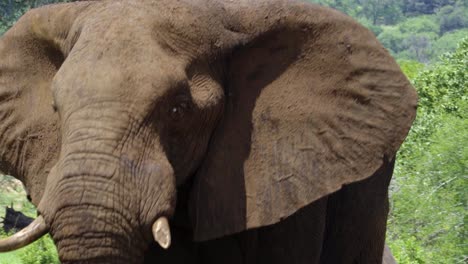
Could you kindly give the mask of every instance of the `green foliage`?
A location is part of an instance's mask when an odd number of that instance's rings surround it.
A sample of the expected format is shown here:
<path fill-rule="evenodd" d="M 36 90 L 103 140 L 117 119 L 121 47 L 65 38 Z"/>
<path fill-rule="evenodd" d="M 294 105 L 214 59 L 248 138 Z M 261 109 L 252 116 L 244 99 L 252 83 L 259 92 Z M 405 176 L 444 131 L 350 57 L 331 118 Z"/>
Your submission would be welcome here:
<path fill-rule="evenodd" d="M 20 1 L 1 1 L 0 4 L 0 35 L 4 35 L 2 34 L 7 30 L 17 21 L 19 17 L 27 11 L 30 7 L 31 6 Z"/>
<path fill-rule="evenodd" d="M 436 33 L 429 32 L 420 33 L 408 34 L 403 41 L 402 45 L 404 49 L 399 53 L 398 57 L 401 58 L 419 61 L 425 63 L 429 63 L 433 55 L 433 51 L 431 48 L 433 43 L 437 37 Z"/>
<path fill-rule="evenodd" d="M 420 106 L 425 112 L 432 113 L 436 111 L 441 111 L 449 113 L 454 112 L 460 112 L 459 105 L 467 101 L 468 75 L 467 71 L 468 67 L 468 38 L 465 38 L 459 45 L 458 49 L 454 53 L 446 54 L 441 57 L 441 62 L 432 69 L 425 72 L 418 77 L 415 82 L 418 88 L 418 92 L 421 98 L 420 101 Z"/>
<path fill-rule="evenodd" d="M 440 33 L 443 34 L 449 31 L 468 27 L 468 8 L 466 2 L 462 4 L 461 0 L 454 6 L 449 5 L 441 8 L 437 13 L 438 20 L 440 25 Z"/>
<path fill-rule="evenodd" d="M 7 263 L 38 264 L 50 264 L 59 263 L 56 249 L 51 238 L 46 236 L 26 247 L 16 251 L 6 254 L 0 254 L 0 263 Z M 27 215 L 32 217 L 36 217 L 36 210 L 34 206 L 27 201 L 25 192 L 21 184 L 12 177 L 4 175 L 0 175 L 0 216 L 5 216 L 5 207 L 8 206 L 13 205 L 16 210 L 20 210 Z M 0 228 L 0 237 L 4 237 L 8 235 L 3 233 L 3 229 Z"/>
<path fill-rule="evenodd" d="M 8 252 L 6 253 L 0 253 L 0 263 L 3 264 L 14 264 L 21 263 L 21 261 L 17 255 L 13 252 Z"/>
<path fill-rule="evenodd" d="M 26 200 L 26 194 L 21 183 L 10 176 L 2 175 L 0 173 L 0 216 L 5 216 L 5 206 L 13 206 L 17 210 L 21 211 L 26 215 L 32 217 L 36 217 L 36 210 L 34 206 Z"/>
<path fill-rule="evenodd" d="M 449 32 L 439 37 L 439 26 L 436 22 L 437 20 L 435 16 L 421 16 L 412 18 L 395 26 L 382 26 L 382 32 L 377 36 L 382 44 L 390 50 L 393 55 L 399 59 L 414 60 L 425 63 L 432 61 L 438 60 L 443 53 L 454 51 L 458 42 L 467 34 L 468 28 Z"/>
<path fill-rule="evenodd" d="M 58 257 L 57 251 L 55 245 L 49 235 L 39 240 L 28 246 L 27 250 L 20 250 L 19 256 L 23 264 L 60 264 Z"/>
<path fill-rule="evenodd" d="M 409 34 L 420 33 L 431 32 L 437 34 L 438 34 L 439 30 L 439 26 L 436 21 L 435 17 L 429 16 L 417 16 L 419 17 L 415 17 L 409 18 L 405 21 L 399 24 L 400 31 L 404 34 L 409 33 Z"/>
<path fill-rule="evenodd" d="M 379 41 L 388 49 L 392 52 L 393 55 L 403 50 L 403 40 L 405 39 L 405 35 L 400 31 L 399 27 L 395 26 L 384 26 L 382 31 L 378 36 Z"/>
<path fill-rule="evenodd" d="M 468 121 L 455 117 L 444 116 L 435 120 L 441 124 L 436 133 L 429 137 L 426 148 L 419 153 L 407 157 L 407 163 L 396 171 L 394 186 L 400 190 L 393 192 L 392 216 L 389 220 L 390 227 L 388 234 L 388 240 L 393 251 L 400 263 L 408 263 L 405 259 L 407 257 L 420 263 L 458 263 L 467 256 L 468 249 L 464 243 L 466 239 L 466 228 L 464 224 L 467 197 L 465 191 L 468 187 L 466 176 L 466 165 L 468 161 L 467 151 L 460 143 L 468 141 L 468 134 L 461 132 L 468 127 Z M 415 162 L 411 162 L 413 157 Z"/>
<path fill-rule="evenodd" d="M 437 33 L 438 31 L 437 25 L 429 19 L 421 18 L 413 18 L 404 24 L 396 26 L 385 26 L 382 31 L 378 36 L 378 38 L 382 44 L 390 50 L 392 54 L 400 59 L 413 60 L 426 63 L 430 61 L 433 56 L 432 44 L 438 37 Z"/>
<path fill-rule="evenodd" d="M 364 17 L 359 17 L 358 16 L 357 21 L 364 26 L 369 29 L 377 36 L 383 32 L 383 27 L 379 25 L 374 25 L 371 21 Z"/>
<path fill-rule="evenodd" d="M 365 19 L 370 22 L 374 25 L 389 24 L 394 24 L 402 18 L 403 14 L 401 10 L 400 5 L 402 0 L 307 0 L 310 2 L 316 3 L 334 8 L 356 18 L 361 18 Z"/>
<path fill-rule="evenodd" d="M 436 61 L 443 53 L 455 51 L 456 43 L 461 40 L 461 34 L 468 30 L 468 2 L 464 0 L 307 0 L 309 1 L 337 9 L 355 18 L 363 25 L 371 30 L 396 59 L 415 60 L 426 64 Z M 457 32 L 455 35 L 450 32 Z"/>
<path fill-rule="evenodd" d="M 400 20 L 403 14 L 400 8 L 399 4 L 400 0 L 360 0 L 358 1 L 362 8 L 360 14 L 361 14 L 373 22 L 374 25 L 383 24 L 393 24 Z"/>
<path fill-rule="evenodd" d="M 351 16 L 357 16 L 357 13 L 363 8 L 359 8 L 359 10 L 356 10 L 356 7 L 355 0 L 308 0 L 308 2 L 316 3 L 322 5 L 326 6 L 331 7 L 338 10 Z"/>
<path fill-rule="evenodd" d="M 21 249 L 11 252 L 7 254 L 0 253 L 0 263 L 7 263 L 36 264 L 59 264 L 58 254 L 55 246 L 52 240 L 49 235 L 48 235 Z M 5 234 L 1 228 L 0 230 L 0 237 L 6 237 L 12 234 Z"/>
<path fill-rule="evenodd" d="M 421 63 L 417 61 L 407 60 L 399 60 L 398 63 L 399 64 L 401 69 L 406 76 L 411 80 L 415 79 L 424 68 L 425 67 L 424 64 Z"/>
<path fill-rule="evenodd" d="M 394 241 L 391 245 L 391 250 L 394 257 L 398 263 L 407 264 L 420 264 L 424 263 L 424 253 L 425 253 L 417 241 L 416 237 L 409 237 L 404 240 L 402 239 Z"/>
<path fill-rule="evenodd" d="M 434 54 L 436 55 L 440 55 L 445 53 L 454 51 L 456 49 L 458 42 L 459 44 L 462 40 L 462 39 L 468 36 L 468 28 L 457 30 L 456 30 L 446 33 L 434 42 L 433 41 L 432 49 Z M 433 58 L 433 60 L 435 59 L 437 58 Z"/>
<path fill-rule="evenodd" d="M 464 143 L 468 141 L 468 70 L 468 39 L 464 39 L 460 44 L 456 52 L 444 55 L 440 62 L 414 76 L 420 66 L 412 62 L 403 62 L 402 69 L 413 74 L 413 82 L 419 93 L 419 106 L 417 119 L 403 147 L 400 151 L 391 190 L 392 196 L 392 208 L 389 222 L 388 239 L 393 252 L 399 263 L 465 263 L 468 258 L 466 219 L 468 196 L 468 184 L 466 164 L 468 164 L 468 152 Z"/>
<path fill-rule="evenodd" d="M 417 89 L 419 97 L 417 118 L 409 136 L 405 144 L 400 152 L 400 156 L 411 152 L 413 156 L 419 149 L 424 153 L 425 149 L 430 143 L 428 139 L 440 125 L 438 121 L 440 117 L 447 114 L 458 117 L 467 116 L 466 109 L 468 78 L 468 74 L 466 70 L 468 67 L 468 37 L 460 43 L 456 52 L 446 54 L 441 57 L 441 61 L 434 66 L 418 74 L 416 78 L 412 78 L 413 83 Z M 401 66 L 404 72 L 419 72 L 420 65 L 403 62 Z M 406 157 L 401 160 L 407 162 Z"/>
<path fill-rule="evenodd" d="M 0 3 L 0 36 L 10 28 L 27 10 L 47 4 L 65 2 L 70 2 L 70 0 L 2 0 Z"/>
<path fill-rule="evenodd" d="M 414 15 L 425 14 L 433 14 L 440 8 L 447 5 L 452 5 L 456 3 L 456 0 L 403 0 L 402 10 L 405 15 L 414 16 Z"/>

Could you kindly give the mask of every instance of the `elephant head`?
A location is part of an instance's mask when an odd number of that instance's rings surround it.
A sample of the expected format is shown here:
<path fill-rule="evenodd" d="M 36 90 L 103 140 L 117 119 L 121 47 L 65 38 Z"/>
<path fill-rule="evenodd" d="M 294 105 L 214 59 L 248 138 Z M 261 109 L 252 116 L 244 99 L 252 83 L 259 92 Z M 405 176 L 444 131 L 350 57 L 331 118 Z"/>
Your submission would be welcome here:
<path fill-rule="evenodd" d="M 339 12 L 313 5 L 287 0 L 263 1 L 198 0 L 194 1 L 122 1 L 69 2 L 30 10 L 0 39 L 0 170 L 22 180 L 41 217 L 23 232 L 22 239 L 14 238 L 0 243 L 0 250 L 20 247 L 48 231 L 53 235 L 62 263 L 133 263 L 140 259 L 151 240 L 156 239 L 164 248 L 170 245 L 168 220 L 173 216 L 176 204 L 186 204 L 194 239 L 201 241 L 277 223 L 307 205 L 349 184 L 369 177 L 386 161 L 393 157 L 406 136 L 415 115 L 416 93 L 389 54 L 369 31 Z M 188 195 L 180 196 L 180 185 L 186 190 Z"/>

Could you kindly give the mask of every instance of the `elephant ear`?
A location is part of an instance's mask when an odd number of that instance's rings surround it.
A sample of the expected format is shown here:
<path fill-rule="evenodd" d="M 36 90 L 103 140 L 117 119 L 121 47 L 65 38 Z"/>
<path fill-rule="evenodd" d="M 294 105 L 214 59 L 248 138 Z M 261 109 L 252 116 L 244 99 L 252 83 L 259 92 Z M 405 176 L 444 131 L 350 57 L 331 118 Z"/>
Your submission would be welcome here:
<path fill-rule="evenodd" d="M 14 176 L 22 180 L 35 203 L 39 201 L 48 171 L 55 162 L 59 150 L 58 115 L 53 108 L 53 98 L 50 86 L 53 78 L 64 60 L 72 42 L 70 39 L 76 39 L 77 35 L 70 33 L 78 14 L 90 4 L 83 3 L 74 3 L 49 6 L 32 10 L 28 12 L 7 32 L 0 38 L 0 171 Z"/>
<path fill-rule="evenodd" d="M 408 132 L 414 118 L 417 102 L 417 95 L 395 61 L 376 39 L 372 33 L 343 14 L 317 6 L 286 1 L 259 1 L 255 4 L 242 1 L 225 7 L 233 23 L 228 28 L 250 39 L 233 51 L 229 61 L 226 85 L 225 112 L 212 137 L 207 155 L 194 180 L 190 203 L 195 240 L 206 240 L 254 228 L 277 223 L 307 205 L 339 189 L 344 185 L 370 177 L 387 159 L 392 159 Z"/>

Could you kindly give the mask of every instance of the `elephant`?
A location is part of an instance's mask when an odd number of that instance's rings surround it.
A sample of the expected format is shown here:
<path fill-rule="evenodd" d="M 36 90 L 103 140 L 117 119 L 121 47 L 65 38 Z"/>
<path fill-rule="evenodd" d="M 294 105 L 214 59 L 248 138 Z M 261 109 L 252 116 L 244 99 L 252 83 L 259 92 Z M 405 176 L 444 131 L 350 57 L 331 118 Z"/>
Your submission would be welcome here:
<path fill-rule="evenodd" d="M 371 32 L 349 17 L 335 10 L 294 0 L 104 0 L 55 4 L 30 10 L 0 39 L 0 172 L 14 176 L 24 183 L 29 199 L 37 206 L 38 218 L 20 233 L 0 241 L 0 251 L 12 250 L 28 244 L 47 233 L 52 235 L 61 263 L 381 263 L 384 249 L 388 201 L 388 190 L 397 151 L 405 138 L 415 117 L 418 95 L 393 58 Z"/>

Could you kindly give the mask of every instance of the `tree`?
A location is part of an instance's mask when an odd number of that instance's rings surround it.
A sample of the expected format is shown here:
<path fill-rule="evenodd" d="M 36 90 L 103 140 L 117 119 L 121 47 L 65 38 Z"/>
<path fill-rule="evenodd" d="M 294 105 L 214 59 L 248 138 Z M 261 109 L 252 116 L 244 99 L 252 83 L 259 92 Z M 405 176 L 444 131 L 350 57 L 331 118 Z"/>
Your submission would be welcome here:
<path fill-rule="evenodd" d="M 362 10 L 361 13 L 375 25 L 382 24 L 393 24 L 397 22 L 401 18 L 402 14 L 399 4 L 400 0 L 358 0 L 358 2 L 361 6 Z"/>
<path fill-rule="evenodd" d="M 439 56 L 445 53 L 449 52 L 453 52 L 455 51 L 457 47 L 457 43 L 460 43 L 462 39 L 468 36 L 468 28 L 464 29 L 456 30 L 446 33 L 434 42 L 432 46 L 433 54 L 431 61 L 435 61 L 439 59 Z"/>
<path fill-rule="evenodd" d="M 425 14 L 433 14 L 440 8 L 446 5 L 452 5 L 456 3 L 456 0 L 403 0 L 402 9 L 403 13 L 407 16 L 411 16 Z"/>
<path fill-rule="evenodd" d="M 404 40 L 402 45 L 405 51 L 399 54 L 404 54 L 403 58 L 404 57 L 408 59 L 415 60 L 425 63 L 429 62 L 433 52 L 431 48 L 433 42 L 438 36 L 434 33 L 418 33 L 416 34 L 408 34 Z"/>
<path fill-rule="evenodd" d="M 21 16 L 29 9 L 33 8 L 47 4 L 63 2 L 70 2 L 70 0 L 2 0 L 0 3 L 0 36 L 14 24 L 19 18 Z"/>
<path fill-rule="evenodd" d="M 424 64 L 421 63 L 417 61 L 411 60 L 399 60 L 398 63 L 399 64 L 401 69 L 406 76 L 411 80 L 415 79 L 418 75 L 424 68 L 425 67 Z"/>
<path fill-rule="evenodd" d="M 404 46 L 403 45 L 403 40 L 404 40 L 406 36 L 401 32 L 399 27 L 395 26 L 384 26 L 386 27 L 382 27 L 382 31 L 378 36 L 379 41 L 388 49 L 390 49 L 394 55 L 398 53 L 403 50 Z"/>
<path fill-rule="evenodd" d="M 419 17 L 415 17 L 409 18 L 398 25 L 402 33 L 407 33 L 411 34 L 418 33 L 431 33 L 438 34 L 440 30 L 437 22 L 435 17 L 431 16 L 417 16 Z"/>
<path fill-rule="evenodd" d="M 442 8 L 437 12 L 437 16 L 440 24 L 440 33 L 443 34 L 446 32 L 454 30 L 468 27 L 468 9 L 465 5 L 460 3 L 454 6 L 449 5 Z"/>
<path fill-rule="evenodd" d="M 468 71 L 468 38 L 462 41 L 455 52 L 444 55 L 439 63 L 420 73 L 413 81 L 420 98 L 417 118 L 406 141 L 399 153 L 393 181 L 391 186 L 392 200 L 392 208 L 389 222 L 388 241 L 399 263 L 465 263 L 468 258 L 468 247 L 466 243 L 468 232 L 465 224 L 468 199 L 468 182 L 467 176 L 468 152 L 464 143 L 468 141 Z"/>

